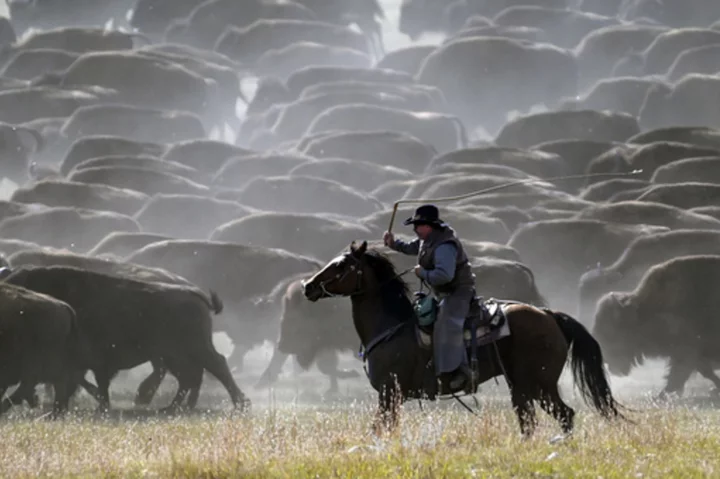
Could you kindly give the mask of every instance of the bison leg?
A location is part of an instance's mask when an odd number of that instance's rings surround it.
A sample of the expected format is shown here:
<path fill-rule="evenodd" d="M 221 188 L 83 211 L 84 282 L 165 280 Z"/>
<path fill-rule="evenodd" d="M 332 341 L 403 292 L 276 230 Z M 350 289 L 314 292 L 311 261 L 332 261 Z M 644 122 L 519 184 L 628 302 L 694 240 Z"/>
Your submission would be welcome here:
<path fill-rule="evenodd" d="M 679 396 L 683 394 L 685 383 L 687 382 L 695 368 L 690 365 L 690 361 L 682 360 L 671 358 L 670 361 L 670 369 L 668 374 L 666 377 L 666 385 L 659 395 L 659 399 L 664 399 L 673 394 L 674 393 Z"/>
<path fill-rule="evenodd" d="M 16 405 L 21 404 L 24 400 L 29 402 L 28 398 L 37 397 L 35 389 L 36 382 L 29 382 L 21 381 L 17 388 L 10 397 L 4 399 L 0 405 L 0 414 L 3 414 Z"/>
<path fill-rule="evenodd" d="M 78 385 L 80 386 L 98 402 L 102 402 L 102 397 L 99 391 L 98 387 L 91 383 L 83 376 L 78 381 Z"/>
<path fill-rule="evenodd" d="M 263 389 L 275 383 L 277 380 L 284 364 L 288 358 L 287 354 L 283 353 L 276 347 L 273 352 L 270 363 L 257 382 L 254 387 L 257 389 Z"/>
<path fill-rule="evenodd" d="M 145 406 L 149 405 L 166 375 L 167 369 L 162 362 L 157 362 L 153 361 L 152 363 L 154 368 L 151 374 L 139 385 L 134 402 L 135 406 Z"/>
<path fill-rule="evenodd" d="M 710 362 L 706 361 L 702 361 L 696 370 L 705 378 L 711 381 L 714 385 L 714 390 L 715 394 L 720 393 L 720 379 L 715 372 Z"/>
<path fill-rule="evenodd" d="M 236 344 L 233 350 L 228 359 L 229 363 L 233 365 L 233 370 L 239 373 L 243 372 L 244 368 L 244 362 L 246 354 L 249 352 L 249 348 Z"/>
<path fill-rule="evenodd" d="M 250 407 L 250 401 L 237 385 L 230 371 L 226 358 L 214 349 L 214 346 L 210 342 L 210 349 L 203 354 L 201 362 L 204 368 L 219 380 L 228 392 L 235 407 L 239 406 L 243 411 Z"/>
<path fill-rule="evenodd" d="M 192 410 L 196 407 L 199 397 L 199 393 L 203 378 L 203 374 L 204 372 L 202 368 L 192 367 L 187 370 L 186 374 L 189 392 L 186 405 L 188 410 Z"/>
<path fill-rule="evenodd" d="M 110 401 L 109 388 L 111 379 L 113 375 L 110 371 L 94 369 L 93 372 L 97 384 L 99 404 L 97 410 L 98 413 L 107 413 L 110 409 Z"/>
<path fill-rule="evenodd" d="M 52 418 L 55 419 L 60 417 L 69 410 L 69 401 L 73 391 L 73 389 L 70 383 L 67 379 L 64 378 L 53 382 L 53 388 L 54 396 L 53 401 Z"/>
<path fill-rule="evenodd" d="M 319 353 L 316 360 L 316 364 L 319 371 L 330 378 L 330 387 L 326 393 L 328 395 L 339 393 L 339 387 L 338 380 L 352 378 L 360 376 L 356 371 L 339 369 L 339 359 L 336 351 L 326 350 Z"/>

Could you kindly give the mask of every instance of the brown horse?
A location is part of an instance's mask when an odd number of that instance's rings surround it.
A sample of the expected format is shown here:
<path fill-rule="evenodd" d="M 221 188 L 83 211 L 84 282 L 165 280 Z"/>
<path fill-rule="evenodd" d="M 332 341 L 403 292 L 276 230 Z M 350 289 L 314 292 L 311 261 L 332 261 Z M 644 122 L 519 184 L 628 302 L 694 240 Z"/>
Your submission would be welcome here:
<path fill-rule="evenodd" d="M 353 241 L 348 252 L 333 260 L 303 284 L 305 296 L 310 301 L 337 296 L 351 297 L 354 326 L 364 348 L 370 383 L 379 394 L 379 407 L 374 429 L 379 432 L 382 426 L 396 427 L 398 406 L 408 399 L 436 399 L 440 392 L 431 363 L 431 350 L 420 343 L 417 317 L 408 295 L 408 287 L 387 257 L 374 250 L 368 250 L 366 241 L 358 248 Z M 533 434 L 536 424 L 534 401 L 539 401 L 542 408 L 559 422 L 564 433 L 568 434 L 572 431 L 575 412 L 560 397 L 557 384 L 572 344 L 572 372 L 585 400 L 607 419 L 622 417 L 607 380 L 600 346 L 582 324 L 565 314 L 520 303 L 502 305 L 501 309 L 512 333 L 476 350 L 481 383 L 505 373 L 511 393 L 512 405 L 517 415 L 521 431 L 526 437 Z"/>

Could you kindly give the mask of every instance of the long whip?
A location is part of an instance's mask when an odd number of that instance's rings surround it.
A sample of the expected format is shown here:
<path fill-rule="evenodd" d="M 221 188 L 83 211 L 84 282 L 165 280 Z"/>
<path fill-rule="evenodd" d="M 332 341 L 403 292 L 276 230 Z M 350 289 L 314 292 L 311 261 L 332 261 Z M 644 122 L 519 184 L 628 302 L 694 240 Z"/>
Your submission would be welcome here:
<path fill-rule="evenodd" d="M 520 180 L 499 185 L 461 195 L 430 199 L 407 199 L 396 201 L 393 206 L 393 211 L 390 220 L 389 226 L 387 231 L 392 233 L 392 229 L 399 205 L 404 204 L 413 203 L 440 202 L 457 201 L 497 191 L 518 185 L 546 182 L 563 181 L 577 179 L 584 179 L 598 177 L 620 177 L 636 175 L 642 173 L 643 169 L 637 169 L 630 172 L 616 173 L 600 173 L 544 178 L 537 178 Z"/>

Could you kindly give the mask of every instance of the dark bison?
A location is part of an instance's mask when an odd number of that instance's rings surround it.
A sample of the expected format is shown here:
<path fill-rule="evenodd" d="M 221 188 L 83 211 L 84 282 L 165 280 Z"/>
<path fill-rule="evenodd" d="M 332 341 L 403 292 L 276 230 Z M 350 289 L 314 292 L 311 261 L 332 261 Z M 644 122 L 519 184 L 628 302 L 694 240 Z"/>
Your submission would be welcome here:
<path fill-rule="evenodd" d="M 49 207 L 64 207 L 108 211 L 126 215 L 133 215 L 150 199 L 146 194 L 131 190 L 93 183 L 83 183 L 61 180 L 42 180 L 30 184 L 14 191 L 11 197 L 12 201 L 29 204 L 35 203 L 45 205 Z"/>
<path fill-rule="evenodd" d="M 406 73 L 386 69 L 315 66 L 310 65 L 295 72 L 284 82 L 276 78 L 270 77 L 261 78 L 258 83 L 257 89 L 253 98 L 248 107 L 247 115 L 255 115 L 267 111 L 273 104 L 289 103 L 298 99 L 303 91 L 310 86 L 328 82 L 349 81 L 356 81 L 378 83 L 403 84 L 414 84 L 413 76 Z"/>
<path fill-rule="evenodd" d="M 117 259 L 121 259 L 149 244 L 162 241 L 174 239 L 167 236 L 149 233 L 140 233 L 112 232 L 104 238 L 93 248 L 87 254 L 88 256 L 107 257 Z"/>
<path fill-rule="evenodd" d="M 113 135 L 140 142 L 170 143 L 185 140 L 206 138 L 207 133 L 200 117 L 190 112 L 177 110 L 164 110 L 112 103 L 79 107 L 67 120 L 61 130 L 61 134 L 71 141 L 85 136 L 98 135 Z"/>
<path fill-rule="evenodd" d="M 720 206 L 720 185 L 711 183 L 697 182 L 686 182 L 677 184 L 662 184 L 653 186 L 641 194 L 637 198 L 638 201 L 647 201 L 656 202 L 684 209 L 689 209 L 704 206 Z"/>
<path fill-rule="evenodd" d="M 500 165 L 514 167 L 528 174 L 543 177 L 559 176 L 565 172 L 565 160 L 557 154 L 534 150 L 528 150 L 513 148 L 506 148 L 494 146 L 461 149 L 434 157 L 427 167 L 428 171 L 447 164 L 477 164 Z"/>
<path fill-rule="evenodd" d="M 290 19 L 301 20 L 317 20 L 317 15 L 311 10 L 297 2 L 268 2 L 257 0 L 247 0 L 241 3 L 231 0 L 207 0 L 195 6 L 185 19 L 178 18 L 171 21 L 165 31 L 164 41 L 188 44 L 201 48 L 212 50 L 213 46 L 224 31 L 229 28 L 245 29 L 261 19 L 272 20 Z"/>
<path fill-rule="evenodd" d="M 261 19 L 244 28 L 228 27 L 218 38 L 214 46 L 214 50 L 242 63 L 253 64 L 266 50 L 285 46 L 296 41 L 308 41 L 352 49 L 368 54 L 372 54 L 369 42 L 364 35 L 344 26 L 334 25 L 324 22 L 300 20 Z"/>
<path fill-rule="evenodd" d="M 541 143 L 533 146 L 532 150 L 538 150 L 558 155 L 564 160 L 566 174 L 574 175 L 581 175 L 586 171 L 589 164 L 596 157 L 619 145 L 619 142 L 575 139 L 569 139 L 565 140 L 558 140 Z M 562 183 L 557 186 L 567 191 L 565 187 L 566 183 Z"/>
<path fill-rule="evenodd" d="M 110 52 L 93 52 L 82 55 L 61 74 L 59 84 L 63 86 L 86 85 L 95 85 L 114 90 L 119 94 L 118 103 L 146 108 L 189 111 L 206 119 L 208 128 L 213 125 L 209 115 L 213 113 L 217 114 L 227 109 L 220 108 L 219 89 L 217 82 L 198 73 L 177 62 L 149 54 L 145 55 L 136 51 L 114 51 Z M 149 90 L 143 87 L 148 84 L 162 84 L 164 88 Z M 129 78 L 136 78 L 139 83 L 126 81 Z"/>
<path fill-rule="evenodd" d="M 495 25 L 504 26 L 522 26 L 538 28 L 546 33 L 548 42 L 565 48 L 573 48 L 589 33 L 601 28 L 619 24 L 617 19 L 596 14 L 567 9 L 564 5 L 561 9 L 544 6 L 522 5 L 508 7 L 497 14 L 493 20 Z"/>
<path fill-rule="evenodd" d="M 358 103 L 334 106 L 317 115 L 308 126 L 305 134 L 307 135 L 336 130 L 365 131 L 383 130 L 408 134 L 422 139 L 433 146 L 440 153 L 448 152 L 461 148 L 466 148 L 469 144 L 466 128 L 459 118 L 453 115 L 434 112 L 417 112 L 395 108 Z"/>
<path fill-rule="evenodd" d="M 657 169 L 652 177 L 651 182 L 658 184 L 662 183 L 669 184 L 674 184 L 688 182 L 697 182 L 720 183 L 720 156 L 705 157 L 688 158 L 672 162 Z"/>
<path fill-rule="evenodd" d="M 3 396 L 8 388 L 19 383 L 19 386 L 11 397 L 3 400 L 0 406 L 0 413 L 27 398 L 34 399 L 35 386 L 40 383 L 52 384 L 54 391 L 53 415 L 67 411 L 70 397 L 73 372 L 82 353 L 75 311 L 66 303 L 49 296 L 6 283 L 0 283 L 0 318 L 0 361 L 3 366 L 0 372 L 0 396 Z"/>
<path fill-rule="evenodd" d="M 342 246 L 354 240 L 372 235 L 372 231 L 364 225 L 321 215 L 269 212 L 252 214 L 220 226 L 210 234 L 209 240 L 260 246 L 270 248 L 279 248 L 325 261 L 333 257 Z"/>
<path fill-rule="evenodd" d="M 318 158 L 345 158 L 365 161 L 398 167 L 416 173 L 421 173 L 437 154 L 437 150 L 428 142 L 406 133 L 390 132 L 377 130 L 369 132 L 335 132 L 301 142 L 297 149 L 310 156 Z"/>
<path fill-rule="evenodd" d="M 538 104 L 544 104 L 551 108 L 563 98 L 577 95 L 578 66 L 572 53 L 546 43 L 536 44 L 523 41 L 492 37 L 471 37 L 452 41 L 441 46 L 426 58 L 417 76 L 417 82 L 437 86 L 445 93 L 450 111 L 461 119 L 470 130 L 480 125 L 493 134 L 501 126 L 506 115 L 513 111 L 525 111 Z M 526 77 L 535 79 L 529 86 L 525 81 Z M 491 70 L 485 67 L 493 64 Z"/>
<path fill-rule="evenodd" d="M 264 211 L 276 211 L 290 213 L 323 213 L 357 217 L 365 216 L 383 208 L 380 202 L 364 193 L 346 186 L 338 182 L 319 178 L 298 175 L 297 176 L 258 177 L 248 182 L 239 192 L 227 192 L 220 195 L 225 199 L 233 199 L 246 206 Z"/>
<path fill-rule="evenodd" d="M 180 389 L 169 408 L 179 407 L 189 391 L 199 391 L 203 371 L 207 370 L 223 384 L 235 406 L 248 406 L 249 402 L 233 379 L 224 357 L 216 351 L 212 341 L 212 313 L 218 314 L 222 309 L 222 303 L 214 292 L 209 296 L 199 289 L 191 286 L 147 282 L 93 272 L 71 267 L 55 266 L 51 267 L 26 267 L 15 270 L 4 280 L 9 283 L 52 296 L 67 303 L 77 312 L 78 331 L 88 352 L 78 365 L 80 373 L 90 369 L 95 377 L 101 399 L 100 410 L 107 410 L 110 406 L 109 387 L 111 379 L 122 369 L 128 369 L 152 360 L 161 360 L 178 379 Z M 192 393 L 188 402 L 190 408 L 194 407 L 197 394 Z"/>
<path fill-rule="evenodd" d="M 640 114 L 647 93 L 652 87 L 660 88 L 667 85 L 661 80 L 651 77 L 644 78 L 632 77 L 615 77 L 603 79 L 594 84 L 590 90 L 586 92 L 579 98 L 566 99 L 559 108 L 570 110 L 606 110 L 626 113 L 636 117 Z"/>
<path fill-rule="evenodd" d="M 515 249 L 536 275 L 538 280 L 538 286 L 550 303 L 565 311 L 575 311 L 577 307 L 577 289 L 578 281 L 582 274 L 598 265 L 608 265 L 615 261 L 631 241 L 639 237 L 668 231 L 668 228 L 642 225 L 628 225 L 595 220 L 564 219 L 537 221 L 523 226 L 514 232 L 507 244 Z"/>
<path fill-rule="evenodd" d="M 95 167 L 76 170 L 68 176 L 68 181 L 90 184 L 100 184 L 123 189 L 131 189 L 145 194 L 149 196 L 156 194 L 179 194 L 205 196 L 209 196 L 211 192 L 208 187 L 178 175 L 146 168 L 127 166 L 116 166 L 112 167 Z"/>
<path fill-rule="evenodd" d="M 233 189 L 242 189 L 254 178 L 285 176 L 295 167 L 316 160 L 310 156 L 290 151 L 285 152 L 271 151 L 266 153 L 246 155 L 230 158 L 219 168 L 212 181 L 214 187 Z"/>
<path fill-rule="evenodd" d="M 644 130 L 681 125 L 701 125 L 716 128 L 720 127 L 720 114 L 706 102 L 707 98 L 720 94 L 720 78 L 716 75 L 698 74 L 694 73 L 685 76 L 671 86 L 656 86 L 649 89 L 639 115 L 639 121 Z"/>
<path fill-rule="evenodd" d="M 143 208 L 138 211 L 135 218 L 142 227 L 144 232 L 166 235 L 173 238 L 182 239 L 208 239 L 209 233 L 227 223 L 247 216 L 252 211 L 235 202 L 193 195 L 173 195 L 159 194 L 152 197 Z M 192 223 L 187 222 L 187 218 L 193 218 Z"/>
<path fill-rule="evenodd" d="M 642 224 L 663 226 L 673 229 L 720 229 L 720 222 L 710 217 L 689 212 L 680 208 L 658 203 L 639 201 L 627 201 L 608 204 L 599 204 L 588 207 L 577 213 L 575 219 L 589 219 L 628 224 Z"/>
<path fill-rule="evenodd" d="M 259 76 L 274 76 L 283 80 L 288 78 L 294 71 L 307 65 L 332 66 L 362 68 L 370 68 L 373 62 L 368 54 L 352 48 L 332 46 L 310 41 L 298 41 L 285 46 L 268 50 L 261 55 L 253 65 L 253 72 Z"/>
<path fill-rule="evenodd" d="M 650 180 L 657 168 L 681 159 L 708 156 L 717 156 L 720 152 L 716 149 L 668 141 L 659 141 L 642 145 L 635 145 L 626 149 L 622 147 L 614 148 L 599 156 L 588 165 L 588 173 L 629 172 L 638 169 L 642 171 L 633 178 Z"/>
<path fill-rule="evenodd" d="M 717 57 L 720 57 L 720 43 L 688 49 L 678 55 L 674 62 L 669 68 L 666 77 L 669 82 L 676 82 L 686 75 L 692 73 L 711 74 L 715 74 L 720 71 L 720 62 Z"/>
<path fill-rule="evenodd" d="M 349 187 L 362 191 L 369 192 L 385 181 L 394 181 L 411 180 L 415 175 L 408 171 L 396 167 L 383 165 L 357 160 L 350 160 L 342 158 L 334 159 L 327 159 L 309 161 L 296 166 L 289 171 L 289 176 L 311 176 L 339 182 Z"/>
<path fill-rule="evenodd" d="M 712 230 L 695 230 L 677 230 L 639 238 L 630 243 L 621 256 L 609 266 L 588 271 L 580 279 L 579 293 L 580 299 L 580 318 L 589 324 L 592 320 L 597 302 L 605 293 L 630 291 L 636 287 L 648 269 L 656 265 L 680 256 L 707 254 L 720 254 L 720 232 Z"/>
<path fill-rule="evenodd" d="M 277 336 L 277 321 L 263 317 L 258 310 L 258 299 L 263 298 L 285 278 L 296 274 L 316 272 L 322 265 L 316 260 L 279 249 L 212 241 L 170 240 L 150 244 L 124 258 L 128 262 L 164 269 L 180 276 L 205 289 L 211 289 L 225 298 L 226 317 L 223 324 L 217 328 L 226 331 L 235 346 L 230 360 L 241 368 L 244 355 L 251 349 L 267 340 L 274 341 Z"/>
<path fill-rule="evenodd" d="M 720 379 L 714 373 L 714 366 L 720 359 L 717 346 L 717 339 L 720 335 L 720 323 L 716 320 L 715 313 L 720 307 L 716 286 L 720 280 L 720 255 L 694 255 L 678 257 L 652 267 L 633 291 L 621 293 L 612 292 L 604 296 L 598 304 L 593 332 L 605 351 L 610 372 L 622 375 L 629 374 L 633 366 L 646 358 L 669 358 L 670 367 L 666 384 L 661 394 L 681 393 L 691 374 L 696 371 L 714 383 L 716 390 L 720 390 Z"/>
<path fill-rule="evenodd" d="M 624 57 L 629 52 L 640 52 L 649 46 L 659 34 L 669 31 L 668 27 L 656 25 L 625 24 L 623 25 L 614 25 L 601 28 L 587 34 L 574 50 L 579 65 L 580 75 L 580 84 L 583 89 L 592 85 L 598 80 L 609 77 L 616 63 Z"/>
<path fill-rule="evenodd" d="M 675 126 L 655 129 L 643 132 L 629 139 L 627 143 L 642 145 L 662 141 L 674 142 L 715 149 L 720 151 L 720 130 L 711 127 L 699 126 Z"/>
<path fill-rule="evenodd" d="M 96 86 L 78 86 L 65 88 L 53 86 L 38 86 L 22 85 L 22 87 L 10 88 L 4 88 L 0 93 L 0 121 L 16 124 L 34 122 L 39 123 L 43 122 L 48 123 L 53 120 L 57 122 L 71 115 L 77 108 L 105 102 L 115 101 L 117 97 L 116 92 Z M 43 131 L 44 129 L 38 125 L 36 129 Z"/>
<path fill-rule="evenodd" d="M 60 167 L 60 172 L 64 177 L 77 165 L 89 159 L 113 155 L 145 155 L 157 157 L 163 154 L 165 150 L 165 146 L 154 142 L 140 142 L 117 136 L 87 135 L 83 136 L 72 143 L 62 160 Z"/>
<path fill-rule="evenodd" d="M 37 49 L 20 50 L 9 58 L 2 69 L 2 76 L 24 80 L 31 80 L 43 74 L 53 71 L 62 71 L 69 67 L 81 54 L 56 48 L 43 48 Z"/>
<path fill-rule="evenodd" d="M 87 251 L 108 234 L 115 231 L 140 232 L 140 226 L 130 217 L 116 213 L 63 207 L 54 207 L 5 219 L 0 224 L 0 237 L 11 238 L 35 242 L 42 245 L 58 248 L 65 248 L 72 251 L 83 252 Z"/>
<path fill-rule="evenodd" d="M 180 176 L 189 180 L 202 184 L 208 183 L 209 179 L 207 175 L 188 166 L 175 162 L 170 161 L 147 155 L 111 155 L 86 160 L 75 166 L 67 176 L 72 176 L 75 172 L 92 168 L 97 168 L 130 167 L 151 170 L 157 172 Z"/>
<path fill-rule="evenodd" d="M 633 75 L 641 76 L 646 75 L 662 75 L 666 73 L 681 53 L 688 49 L 720 43 L 720 32 L 711 29 L 694 27 L 690 28 L 671 29 L 656 36 L 642 53 L 630 52 L 624 59 L 619 61 L 614 70 L 614 76 Z"/>
<path fill-rule="evenodd" d="M 570 139 L 615 142 L 623 142 L 640 132 L 640 127 L 635 117 L 626 113 L 589 110 L 561 111 L 529 115 L 518 118 L 509 122 L 503 126 L 495 140 L 496 145 L 502 147 L 528 148 L 541 143 L 556 140 Z"/>

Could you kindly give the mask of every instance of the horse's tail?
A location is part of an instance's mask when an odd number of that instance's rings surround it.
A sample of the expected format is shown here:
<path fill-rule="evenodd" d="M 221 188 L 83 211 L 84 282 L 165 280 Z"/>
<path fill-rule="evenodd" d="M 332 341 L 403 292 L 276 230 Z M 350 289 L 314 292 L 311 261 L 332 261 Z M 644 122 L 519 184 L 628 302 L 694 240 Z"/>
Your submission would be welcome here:
<path fill-rule="evenodd" d="M 604 362 L 602 352 L 598 342 L 580 322 L 565 313 L 544 309 L 546 313 L 550 314 L 556 321 L 571 348 L 571 367 L 574 381 L 578 386 L 587 405 L 592 405 L 605 419 L 619 418 L 626 419 L 618 410 L 624 407 L 619 404 L 613 396 L 604 367 Z"/>

